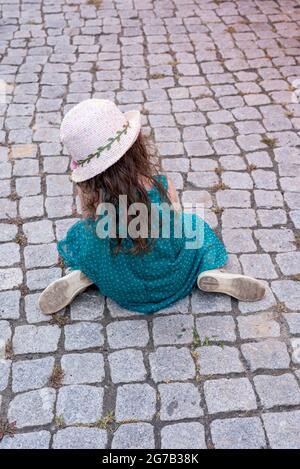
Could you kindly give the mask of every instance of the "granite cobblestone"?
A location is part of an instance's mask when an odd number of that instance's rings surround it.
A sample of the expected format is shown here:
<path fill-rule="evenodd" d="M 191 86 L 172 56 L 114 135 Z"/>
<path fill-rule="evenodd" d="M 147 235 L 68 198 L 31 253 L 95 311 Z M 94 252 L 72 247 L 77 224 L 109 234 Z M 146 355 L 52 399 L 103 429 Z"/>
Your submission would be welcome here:
<path fill-rule="evenodd" d="M 0 449 L 31 448 L 129 449 L 272 448 L 300 448 L 300 351 L 299 231 L 300 227 L 299 116 L 299 94 L 297 90 L 300 12 L 296 1 L 259 2 L 251 0 L 224 2 L 214 0 L 110 2 L 78 0 L 71 2 L 51 1 L 1 0 L 0 5 L 1 28 L 0 33 L 0 299 L 0 420 L 17 421 L 14 439 L 6 435 L 0 442 Z M 190 296 L 151 317 L 123 309 L 91 287 L 62 312 L 49 319 L 38 310 L 37 300 L 42 289 L 65 273 L 54 245 L 80 217 L 79 203 L 68 175 L 69 158 L 59 139 L 59 128 L 63 115 L 77 102 L 92 97 L 114 99 L 122 110 L 140 109 L 144 131 L 157 144 L 160 168 L 171 176 L 183 205 L 196 201 L 205 207 L 204 215 L 221 236 L 230 254 L 228 269 L 263 279 L 267 297 L 255 303 L 237 301 L 220 294 L 206 294 L 195 289 Z M 2 80 L 6 86 L 6 96 L 2 92 Z M 118 424 L 103 424 L 111 419 Z"/>

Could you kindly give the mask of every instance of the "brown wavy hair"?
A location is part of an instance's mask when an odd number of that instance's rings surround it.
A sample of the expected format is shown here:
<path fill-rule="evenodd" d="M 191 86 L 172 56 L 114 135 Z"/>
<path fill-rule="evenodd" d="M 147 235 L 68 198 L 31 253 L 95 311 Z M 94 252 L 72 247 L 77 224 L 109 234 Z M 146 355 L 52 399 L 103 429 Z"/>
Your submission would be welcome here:
<path fill-rule="evenodd" d="M 157 167 L 151 160 L 149 143 L 144 136 L 140 133 L 135 143 L 131 146 L 121 159 L 102 173 L 84 182 L 77 183 L 81 190 L 82 194 L 82 209 L 87 213 L 89 217 L 95 219 L 96 215 L 97 205 L 101 202 L 108 202 L 113 204 L 116 208 L 118 213 L 120 195 L 127 194 L 127 208 L 134 203 L 144 203 L 148 209 L 148 227 L 150 227 L 151 215 L 150 211 L 151 201 L 149 198 L 147 190 L 144 185 L 146 180 L 150 186 L 156 187 L 160 194 L 163 201 L 170 202 L 167 192 L 161 183 L 153 177 L 158 173 Z M 127 252 L 134 254 L 148 252 L 151 248 L 153 242 L 150 238 L 139 237 L 132 238 L 133 246 Z M 115 245 L 113 249 L 115 253 L 125 250 L 122 244 L 123 238 L 120 237 L 117 229 Z M 133 216 L 128 215 L 126 222 L 127 229 Z"/>

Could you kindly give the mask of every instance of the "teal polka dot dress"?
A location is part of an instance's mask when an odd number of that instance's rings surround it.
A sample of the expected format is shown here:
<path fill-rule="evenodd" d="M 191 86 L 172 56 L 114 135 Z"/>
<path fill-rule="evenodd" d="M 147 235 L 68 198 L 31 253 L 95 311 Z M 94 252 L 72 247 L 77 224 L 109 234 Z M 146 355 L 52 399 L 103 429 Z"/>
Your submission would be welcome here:
<path fill-rule="evenodd" d="M 124 308 L 146 314 L 155 312 L 170 305 L 189 294 L 196 284 L 197 276 L 204 271 L 219 268 L 227 262 L 227 254 L 224 246 L 206 222 L 195 214 L 177 213 L 171 212 L 170 221 L 171 228 L 169 237 L 160 236 L 155 240 L 152 248 L 149 252 L 136 255 L 120 251 L 117 255 L 112 252 L 109 238 L 99 238 L 96 233 L 96 221 L 88 219 L 79 221 L 70 228 L 65 238 L 58 243 L 58 251 L 65 264 L 73 270 L 80 270 L 99 288 L 100 293 L 112 299 Z M 164 211 L 159 191 L 153 186 L 149 191 L 149 196 L 153 204 L 157 204 L 164 218 Z M 175 234 L 174 225 L 188 228 L 183 230 L 184 235 L 180 237 Z M 167 180 L 164 175 L 155 176 L 167 190 Z M 132 242 L 129 238 L 124 240 L 127 248 Z"/>

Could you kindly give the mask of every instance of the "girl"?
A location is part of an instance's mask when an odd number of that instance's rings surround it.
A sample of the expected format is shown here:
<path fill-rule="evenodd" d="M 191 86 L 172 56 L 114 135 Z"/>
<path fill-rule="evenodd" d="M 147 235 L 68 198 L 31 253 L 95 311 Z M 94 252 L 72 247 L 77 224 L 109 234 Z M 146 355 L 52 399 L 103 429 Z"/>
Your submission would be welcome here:
<path fill-rule="evenodd" d="M 168 306 L 189 294 L 196 284 L 203 291 L 225 293 L 243 301 L 253 301 L 262 299 L 266 291 L 262 282 L 252 278 L 219 270 L 227 261 L 227 254 L 224 246 L 208 225 L 198 215 L 175 212 L 175 206 L 178 201 L 176 191 L 171 181 L 163 175 L 159 175 L 153 165 L 141 134 L 141 117 L 139 111 L 121 112 L 112 101 L 97 99 L 91 99 L 82 102 L 71 109 L 64 118 L 61 127 L 61 138 L 71 155 L 72 179 L 77 185 L 82 207 L 83 219 L 72 226 L 64 239 L 58 243 L 58 251 L 65 264 L 71 269 L 71 273 L 51 283 L 39 297 L 39 307 L 44 314 L 52 314 L 69 304 L 75 296 L 94 283 L 102 294 L 111 298 L 124 308 L 144 313 L 152 313 Z M 148 235 L 154 224 L 150 209 L 155 205 L 159 208 L 159 222 L 156 236 Z M 136 223 L 132 214 L 132 208 L 138 203 L 147 210 Z M 193 234 L 190 238 L 184 229 L 179 237 L 175 232 L 175 227 L 186 228 L 189 222 Z M 161 230 L 169 224 L 169 233 L 166 237 Z M 195 240 L 202 241 L 191 246 L 187 242 Z"/>

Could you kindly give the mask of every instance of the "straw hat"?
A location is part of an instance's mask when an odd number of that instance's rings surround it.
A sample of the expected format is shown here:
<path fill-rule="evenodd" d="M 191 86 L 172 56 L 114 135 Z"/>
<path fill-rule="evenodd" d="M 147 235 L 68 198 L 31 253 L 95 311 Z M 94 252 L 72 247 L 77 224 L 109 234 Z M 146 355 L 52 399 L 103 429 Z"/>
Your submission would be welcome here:
<path fill-rule="evenodd" d="M 81 102 L 72 108 L 65 116 L 61 124 L 60 135 L 62 141 L 71 155 L 71 165 L 72 173 L 71 177 L 74 182 L 81 182 L 91 178 L 103 172 L 118 161 L 134 143 L 138 136 L 141 128 L 141 117 L 139 111 L 130 111 L 122 113 L 115 104 L 111 101 L 103 99 L 89 99 Z"/>

